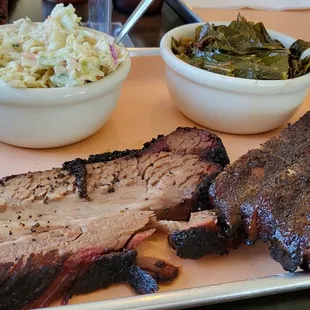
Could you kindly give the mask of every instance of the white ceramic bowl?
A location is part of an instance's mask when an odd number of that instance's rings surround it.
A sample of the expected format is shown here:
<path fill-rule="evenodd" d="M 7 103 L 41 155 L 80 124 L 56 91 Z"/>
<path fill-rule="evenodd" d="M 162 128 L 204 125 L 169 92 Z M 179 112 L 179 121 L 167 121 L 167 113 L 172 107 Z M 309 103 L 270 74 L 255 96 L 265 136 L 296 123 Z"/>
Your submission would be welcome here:
<path fill-rule="evenodd" d="M 307 89 L 310 85 L 310 74 L 295 79 L 274 81 L 254 80 L 224 76 L 197 68 L 178 59 L 171 50 L 171 37 L 178 39 L 183 36 L 193 37 L 195 28 L 202 23 L 196 23 L 178 27 L 166 33 L 160 43 L 161 54 L 166 66 L 166 79 L 168 88 L 171 95 L 180 111 L 190 119 L 203 126 L 217 131 L 236 134 L 252 134 L 264 132 L 277 128 L 288 120 L 302 104 L 307 94 Z M 296 39 L 268 30 L 269 34 L 280 41 L 288 48 Z M 222 24 L 229 24 L 226 22 L 213 22 L 217 25 Z"/>
<path fill-rule="evenodd" d="M 26 89 L 12 88 L 5 85 L 0 87 L 0 141 L 16 146 L 32 148 L 48 148 L 64 146 L 80 141 L 90 136 L 99 130 L 108 120 L 116 106 L 120 95 L 122 83 L 128 75 L 131 67 L 131 61 L 128 53 L 126 50 L 127 55 L 125 61 L 111 74 L 96 82 L 89 83 L 82 86 L 73 87 L 37 89 Z M 103 35 L 112 39 L 112 37 L 97 31 L 86 28 L 98 35 Z M 126 49 L 122 44 L 121 48 Z"/>

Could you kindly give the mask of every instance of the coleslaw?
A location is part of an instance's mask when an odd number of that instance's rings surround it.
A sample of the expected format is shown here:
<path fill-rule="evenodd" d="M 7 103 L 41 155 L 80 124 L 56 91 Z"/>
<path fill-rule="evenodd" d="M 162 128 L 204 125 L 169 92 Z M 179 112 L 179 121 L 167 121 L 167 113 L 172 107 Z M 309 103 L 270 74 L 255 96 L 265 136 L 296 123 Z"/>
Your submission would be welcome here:
<path fill-rule="evenodd" d="M 86 28 L 79 27 L 81 19 L 75 13 L 75 9 L 70 3 L 67 7 L 62 4 L 58 4 L 54 8 L 49 17 L 42 23 L 33 23 L 30 18 L 25 18 L 15 21 L 13 27 L 0 27 L 0 80 L 3 84 L 18 88 L 42 88 L 78 86 L 101 79 L 116 70 L 118 66 L 122 63 L 126 56 L 126 51 L 103 35 L 99 36 Z"/>

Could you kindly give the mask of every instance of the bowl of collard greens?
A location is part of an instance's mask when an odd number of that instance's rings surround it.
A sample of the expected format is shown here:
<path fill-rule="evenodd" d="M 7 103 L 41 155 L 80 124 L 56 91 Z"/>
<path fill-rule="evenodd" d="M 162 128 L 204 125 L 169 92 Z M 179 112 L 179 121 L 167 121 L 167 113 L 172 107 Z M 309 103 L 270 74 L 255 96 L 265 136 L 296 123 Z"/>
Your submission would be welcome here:
<path fill-rule="evenodd" d="M 236 20 L 229 22 L 218 22 L 198 23 L 181 26 L 171 30 L 162 38 L 160 46 L 161 54 L 166 66 L 166 78 L 169 91 L 176 104 L 182 113 L 200 125 L 219 131 L 238 134 L 249 134 L 265 132 L 277 128 L 287 121 L 296 111 L 304 101 L 310 82 L 310 43 L 300 39 L 295 39 L 280 33 L 266 29 L 262 22 L 254 23 L 248 21 L 239 14 Z"/>

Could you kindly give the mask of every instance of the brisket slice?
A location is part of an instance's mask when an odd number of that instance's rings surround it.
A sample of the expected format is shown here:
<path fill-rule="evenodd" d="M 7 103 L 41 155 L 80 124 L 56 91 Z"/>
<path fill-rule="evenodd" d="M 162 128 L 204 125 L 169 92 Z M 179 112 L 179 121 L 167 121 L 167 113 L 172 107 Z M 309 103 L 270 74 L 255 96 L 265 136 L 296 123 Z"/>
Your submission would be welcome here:
<path fill-rule="evenodd" d="M 149 294 L 158 291 L 158 287 L 157 282 L 168 282 L 174 280 L 178 275 L 178 268 L 166 262 L 152 258 L 146 257 L 142 257 L 138 258 L 135 249 L 123 252 L 115 252 L 110 254 L 100 255 L 94 258 L 89 255 L 80 262 L 80 268 L 72 270 L 62 270 L 62 274 L 66 277 L 58 276 L 56 280 L 48 286 L 47 290 L 37 299 L 28 305 L 23 309 L 31 309 L 41 307 L 47 305 L 57 297 L 62 297 L 62 304 L 65 305 L 73 295 L 77 295 L 90 293 L 100 289 L 106 288 L 115 283 L 128 283 L 137 294 Z M 160 267 L 157 262 L 162 262 Z M 90 254 L 96 255 L 96 253 L 92 252 Z M 143 267 L 147 264 L 147 268 Z"/>
<path fill-rule="evenodd" d="M 183 155 L 188 154 L 194 154 L 208 161 L 219 164 L 223 167 L 230 163 L 227 153 L 223 144 L 220 138 L 214 134 L 208 131 L 195 128 L 180 127 L 170 134 L 166 136 L 161 135 L 154 139 L 150 142 L 144 144 L 143 150 L 151 149 L 151 150 L 156 152 L 165 151 Z"/>
<path fill-rule="evenodd" d="M 132 285 L 135 291 L 141 294 L 155 292 L 158 288 L 156 282 L 161 279 L 172 280 L 177 276 L 178 272 L 177 268 L 167 263 L 161 268 L 152 264 L 156 259 L 143 259 L 150 262 L 146 271 L 140 268 L 136 260 L 136 253 L 132 248 L 138 244 L 155 231 L 147 228 L 153 216 L 152 212 L 145 212 L 130 210 L 120 214 L 110 214 L 84 221 L 78 220 L 68 221 L 66 227 L 53 231 L 38 233 L 32 236 L 26 236 L 17 240 L 4 242 L 0 245 L 1 261 L 8 261 L 0 268 L 1 272 L 0 287 L 0 309 L 28 309 L 48 306 L 54 299 L 63 298 L 63 303 L 67 302 L 70 296 L 87 292 L 106 287 L 110 284 L 118 282 L 127 282 Z M 154 279 L 148 272 L 150 270 L 159 275 Z M 128 275 L 132 275 L 135 279 L 134 283 Z M 141 257 L 142 266 L 146 265 Z M 114 273 L 117 268 L 120 273 Z M 127 248 L 127 252 L 122 251 Z"/>
<path fill-rule="evenodd" d="M 63 168 L 55 168 L 51 170 L 34 172 L 3 178 L 0 182 L 0 211 L 0 221 L 9 228 L 0 233 L 0 240 L 12 239 L 23 235 L 32 228 L 34 219 L 44 223 L 50 222 L 49 228 L 63 225 L 58 219 L 75 218 L 85 218 L 85 216 L 95 216 L 102 213 L 121 211 L 125 208 L 154 211 L 159 218 L 179 220 L 188 219 L 191 211 L 208 208 L 208 187 L 216 175 L 221 172 L 228 159 L 225 149 L 219 139 L 206 130 L 180 128 L 166 137 L 162 136 L 148 144 L 141 151 L 129 151 L 109 153 L 90 156 L 88 160 L 79 159 L 65 163 Z M 220 163 L 211 162 L 207 159 L 221 153 Z M 46 230 L 46 224 L 36 230 Z M 14 233 L 9 236 L 9 230 Z"/>
<path fill-rule="evenodd" d="M 310 112 L 308 112 L 296 123 L 287 127 L 280 135 L 269 140 L 259 149 L 250 151 L 224 170 L 216 179 L 210 188 L 210 195 L 223 230 L 228 236 L 232 236 L 237 230 L 241 229 L 247 243 L 253 243 L 258 239 L 271 242 L 270 251 L 273 258 L 280 262 L 285 270 L 294 271 L 300 266 L 306 269 L 309 259 L 306 249 L 310 247 L 310 172 L 309 168 L 310 148 Z"/>
<path fill-rule="evenodd" d="M 135 264 L 130 263 L 131 252 L 127 255 L 123 251 L 130 251 L 155 231 L 154 226 L 155 216 L 164 220 L 188 220 L 192 211 L 209 208 L 208 193 L 209 185 L 229 161 L 225 150 L 219 138 L 207 131 L 194 128 L 179 128 L 168 136 L 161 136 L 147 144 L 140 150 L 108 153 L 90 156 L 88 160 L 78 159 L 64 164 L 62 168 L 56 168 L 46 171 L 30 172 L 0 179 L 0 309 L 26 309 L 45 306 L 57 298 L 64 298 L 64 304 L 72 294 L 80 294 L 104 287 L 116 281 L 128 282 L 139 293 L 154 292 L 158 288 L 153 280 L 166 282 L 175 278 L 178 272 L 177 268 L 165 262 L 150 258 L 134 259 Z M 101 279 L 100 274 L 109 276 L 110 267 L 122 270 L 123 264 L 127 270 L 107 279 Z"/>
<path fill-rule="evenodd" d="M 157 223 L 158 228 L 168 233 L 168 242 L 175 251 L 178 256 L 185 259 L 198 259 L 208 254 L 214 254 L 221 255 L 228 254 L 228 249 L 235 248 L 241 243 L 240 234 L 236 233 L 235 236 L 229 237 L 224 234 L 218 220 L 218 218 L 214 210 L 207 210 L 199 212 L 192 213 L 189 222 L 181 221 L 168 221 L 162 220 Z"/>

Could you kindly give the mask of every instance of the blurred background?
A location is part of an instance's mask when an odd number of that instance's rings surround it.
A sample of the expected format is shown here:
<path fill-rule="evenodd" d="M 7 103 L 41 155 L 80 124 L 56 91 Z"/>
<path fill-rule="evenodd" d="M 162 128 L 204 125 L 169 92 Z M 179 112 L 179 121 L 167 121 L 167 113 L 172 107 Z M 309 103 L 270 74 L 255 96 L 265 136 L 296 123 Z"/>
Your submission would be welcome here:
<path fill-rule="evenodd" d="M 82 21 L 84 25 L 110 34 L 116 37 L 121 27 L 141 0 L 73 0 L 69 1 L 63 0 L 0 0 L 0 24 L 10 23 L 18 19 L 26 16 L 30 18 L 34 21 L 42 21 L 49 15 L 53 8 L 58 3 L 72 3 L 76 9 L 78 15 L 82 17 Z M 182 0 L 155 0 L 144 16 L 139 21 L 130 32 L 122 41 L 127 47 L 135 47 L 139 48 L 148 47 L 158 47 L 160 40 L 164 33 L 175 27 L 185 24 L 200 21 L 199 17 L 194 14 Z"/>

